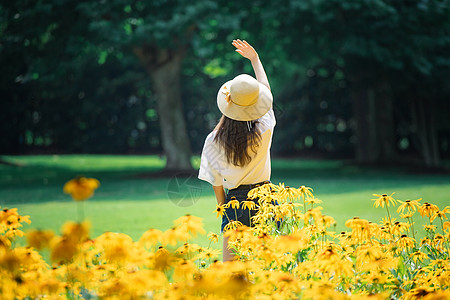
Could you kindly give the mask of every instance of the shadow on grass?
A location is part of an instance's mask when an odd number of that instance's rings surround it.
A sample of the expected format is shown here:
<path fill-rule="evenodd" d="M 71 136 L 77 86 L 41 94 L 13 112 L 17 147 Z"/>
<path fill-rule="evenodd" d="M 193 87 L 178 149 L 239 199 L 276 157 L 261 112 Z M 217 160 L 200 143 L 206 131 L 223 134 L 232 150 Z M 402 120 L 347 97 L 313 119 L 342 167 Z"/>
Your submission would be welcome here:
<path fill-rule="evenodd" d="M 164 161 L 156 156 L 67 155 L 69 156 L 28 156 L 11 157 L 7 160 L 12 163 L 0 165 L 0 206 L 11 205 L 18 203 L 30 203 L 56 201 L 70 201 L 69 197 L 61 192 L 65 182 L 77 176 L 93 177 L 99 179 L 101 185 L 92 201 L 113 200 L 121 201 L 134 200 L 147 200 L 167 198 L 169 181 L 175 176 L 183 177 L 180 173 L 164 171 Z M 407 166 L 383 167 L 356 166 L 344 161 L 330 160 L 273 159 L 272 164 L 272 182 L 276 184 L 281 182 L 294 187 L 298 187 L 302 185 L 309 186 L 321 195 L 354 192 L 362 190 L 370 190 L 376 193 L 382 190 L 393 190 L 401 188 L 416 188 L 427 185 L 450 185 L 450 174 L 437 174 L 411 173 Z M 201 182 L 202 190 L 202 196 L 213 196 L 213 192 L 207 183 Z M 196 178 L 197 170 L 184 176 L 192 176 Z"/>

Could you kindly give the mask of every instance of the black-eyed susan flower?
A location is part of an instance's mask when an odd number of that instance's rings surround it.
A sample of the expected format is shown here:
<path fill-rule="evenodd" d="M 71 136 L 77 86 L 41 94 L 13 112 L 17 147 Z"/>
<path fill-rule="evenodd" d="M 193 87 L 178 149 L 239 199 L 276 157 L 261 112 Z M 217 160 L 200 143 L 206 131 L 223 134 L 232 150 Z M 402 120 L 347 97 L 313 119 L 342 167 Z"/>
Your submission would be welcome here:
<path fill-rule="evenodd" d="M 242 208 L 244 209 L 251 210 L 255 210 L 256 208 L 256 203 L 254 201 L 250 200 L 246 200 L 242 202 Z"/>
<path fill-rule="evenodd" d="M 137 258 L 136 244 L 133 241 L 130 236 L 122 233 L 106 232 L 100 236 L 95 239 L 95 243 L 101 248 L 102 252 L 102 257 L 109 263 L 117 265 L 123 265 L 132 260 Z"/>
<path fill-rule="evenodd" d="M 423 199 L 421 197 L 420 199 L 414 200 L 408 200 L 404 201 L 398 200 L 397 201 L 402 204 L 397 208 L 397 212 L 399 213 L 403 213 L 406 209 L 407 213 L 415 212 L 418 208 L 419 208 L 420 204 L 419 202 Z"/>
<path fill-rule="evenodd" d="M 443 223 L 443 230 L 450 231 L 450 221 L 447 221 Z"/>
<path fill-rule="evenodd" d="M 401 213 L 399 214 L 401 218 L 405 219 L 409 219 L 412 218 L 415 212 L 410 212 L 406 213 Z"/>
<path fill-rule="evenodd" d="M 26 233 L 28 234 L 26 235 L 27 239 L 28 246 L 32 247 L 38 250 L 41 250 L 50 246 L 50 243 L 52 239 L 55 235 L 53 231 L 49 230 L 32 230 Z"/>
<path fill-rule="evenodd" d="M 66 236 L 58 237 L 53 239 L 50 246 L 51 250 L 50 258 L 52 262 L 59 264 L 66 264 L 70 262 L 78 251 L 79 245 L 73 240 Z"/>
<path fill-rule="evenodd" d="M 423 228 L 427 231 L 431 232 L 435 232 L 436 230 L 436 225 L 429 224 L 425 224 L 424 226 L 423 224 Z"/>
<path fill-rule="evenodd" d="M 231 199 L 228 203 L 228 207 L 230 207 L 234 209 L 239 209 L 240 203 L 239 205 L 239 201 L 235 198 L 237 197 L 231 197 Z"/>
<path fill-rule="evenodd" d="M 179 242 L 184 242 L 190 238 L 190 236 L 187 231 L 183 228 L 177 227 L 171 227 L 173 228 L 167 230 L 163 232 L 161 239 L 161 243 L 164 245 L 175 245 Z"/>
<path fill-rule="evenodd" d="M 182 261 L 176 265 L 175 265 L 173 277 L 176 281 L 185 281 L 195 273 L 197 269 L 194 264 L 194 263 L 188 260 L 184 260 Z"/>
<path fill-rule="evenodd" d="M 425 238 L 422 238 L 420 242 L 420 246 L 425 245 L 431 245 L 431 240 L 427 237 L 423 237 Z"/>
<path fill-rule="evenodd" d="M 216 209 L 213 211 L 217 213 L 217 216 L 216 217 L 218 218 L 223 216 L 225 212 L 225 207 L 222 203 L 222 205 L 216 205 Z"/>
<path fill-rule="evenodd" d="M 368 230 L 369 221 L 362 219 L 358 217 L 353 217 L 355 218 L 350 219 L 345 222 L 345 226 L 350 228 L 355 231 L 364 231 Z"/>
<path fill-rule="evenodd" d="M 424 260 L 428 258 L 428 255 L 418 250 L 410 254 L 409 256 L 415 263 L 419 262 L 423 262 Z"/>
<path fill-rule="evenodd" d="M 324 227 L 328 227 L 336 225 L 336 222 L 334 218 L 330 216 L 326 215 L 323 215 L 321 219 L 321 221 Z"/>
<path fill-rule="evenodd" d="M 432 217 L 432 215 L 438 211 L 439 211 L 439 209 L 436 205 L 426 202 L 421 206 L 420 206 L 418 210 L 420 214 L 422 217 L 426 216 L 430 218 Z"/>
<path fill-rule="evenodd" d="M 94 178 L 79 177 L 69 181 L 64 185 L 63 189 L 64 193 L 70 194 L 75 201 L 81 201 L 86 200 L 94 195 L 94 191 L 98 188 L 100 184 L 98 180 Z"/>
<path fill-rule="evenodd" d="M 443 209 L 444 210 L 439 210 L 434 212 L 430 219 L 430 222 L 433 222 L 435 218 L 440 218 L 441 222 L 442 221 L 445 219 L 447 219 L 446 214 L 450 213 L 450 206 L 448 206 Z"/>
<path fill-rule="evenodd" d="M 443 247 L 443 245 L 445 242 L 446 241 L 443 235 L 439 234 L 436 234 L 433 239 L 433 246 L 437 249 L 441 251 L 442 251 Z"/>
<path fill-rule="evenodd" d="M 207 237 L 208 237 L 209 240 L 214 243 L 217 243 L 219 239 L 219 235 L 215 233 L 211 232 L 209 232 Z"/>
<path fill-rule="evenodd" d="M 313 197 L 313 193 L 312 195 L 313 189 L 309 187 L 307 187 L 302 185 L 297 189 L 300 196 L 304 199 L 308 197 L 314 198 Z"/>
<path fill-rule="evenodd" d="M 154 268 L 159 271 L 164 271 L 169 269 L 176 264 L 176 263 L 178 259 L 171 254 L 167 249 L 161 246 L 160 246 L 158 250 L 156 252 L 153 259 L 154 260 L 153 265 Z"/>
<path fill-rule="evenodd" d="M 397 200 L 396 200 L 391 196 L 395 193 L 393 193 L 389 196 L 386 194 L 379 195 L 377 194 L 372 194 L 378 198 L 371 200 L 375 201 L 374 203 L 374 207 L 378 207 L 380 206 L 382 207 L 391 205 L 394 206 L 397 204 Z"/>
<path fill-rule="evenodd" d="M 245 226 L 239 221 L 233 220 L 229 220 L 231 221 L 225 226 L 224 231 L 227 231 L 231 229 L 236 229 L 242 226 Z"/>
<path fill-rule="evenodd" d="M 409 249 L 414 247 L 415 245 L 415 241 L 414 239 L 409 237 L 406 235 L 401 235 L 397 242 L 398 247 L 405 249 Z"/>
<path fill-rule="evenodd" d="M 181 230 L 185 229 L 188 233 L 193 235 L 195 237 L 198 233 L 203 234 L 206 232 L 203 228 L 203 223 L 202 218 L 201 218 L 188 214 L 182 217 L 181 217 L 174 221 L 174 224 Z"/>
<path fill-rule="evenodd" d="M 196 244 L 189 243 L 185 243 L 177 249 L 176 250 L 175 252 L 181 256 L 186 257 L 184 258 L 189 259 L 193 257 L 199 250 L 203 251 L 203 248 Z"/>
<path fill-rule="evenodd" d="M 139 241 L 140 244 L 147 248 L 150 248 L 157 245 L 160 241 L 161 243 L 162 235 L 162 231 L 159 231 L 161 230 L 151 228 L 145 232 L 144 233 L 141 237 Z"/>
<path fill-rule="evenodd" d="M 434 288 L 430 287 L 422 286 L 421 287 L 417 287 L 412 289 L 408 292 L 405 294 L 405 298 L 408 299 L 424 299 L 423 297 L 427 296 L 429 294 L 434 292 Z"/>
<path fill-rule="evenodd" d="M 80 223 L 69 221 L 62 226 L 62 234 L 69 239 L 70 239 L 75 243 L 81 243 L 85 241 L 89 238 L 90 222 L 86 221 Z"/>
<path fill-rule="evenodd" d="M 391 233 L 395 235 L 400 235 L 404 232 L 407 231 L 410 226 L 410 224 L 403 222 L 396 221 L 391 228 Z"/>
<path fill-rule="evenodd" d="M 318 204 L 322 203 L 322 200 L 312 197 L 313 198 L 309 198 L 306 200 L 306 204 L 308 204 L 312 206 L 314 206 L 314 204 Z"/>

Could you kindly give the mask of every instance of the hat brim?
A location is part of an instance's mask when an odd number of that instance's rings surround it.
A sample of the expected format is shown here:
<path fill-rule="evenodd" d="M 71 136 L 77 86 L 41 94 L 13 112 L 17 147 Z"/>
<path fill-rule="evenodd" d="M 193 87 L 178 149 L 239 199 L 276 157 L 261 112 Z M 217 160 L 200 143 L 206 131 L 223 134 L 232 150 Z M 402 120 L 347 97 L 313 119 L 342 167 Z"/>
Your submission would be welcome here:
<path fill-rule="evenodd" d="M 226 116 L 231 119 L 239 121 L 250 121 L 258 119 L 265 115 L 268 111 L 272 108 L 273 98 L 271 91 L 264 85 L 258 82 L 259 84 L 259 95 L 257 101 L 253 104 L 249 106 L 243 106 L 236 104 L 233 102 L 227 102 L 226 97 L 226 91 L 230 91 L 232 79 L 223 84 L 219 90 L 217 96 L 217 104 L 220 111 Z"/>

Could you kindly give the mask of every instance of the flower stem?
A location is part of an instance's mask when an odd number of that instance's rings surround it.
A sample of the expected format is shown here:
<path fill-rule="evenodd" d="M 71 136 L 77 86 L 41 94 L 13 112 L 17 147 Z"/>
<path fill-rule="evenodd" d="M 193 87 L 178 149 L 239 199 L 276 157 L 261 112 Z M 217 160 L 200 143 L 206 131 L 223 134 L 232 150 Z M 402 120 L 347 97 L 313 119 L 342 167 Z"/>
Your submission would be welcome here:
<path fill-rule="evenodd" d="M 389 225 L 388 229 L 392 239 L 393 239 L 393 235 L 391 230 L 391 226 L 392 222 L 391 221 L 391 217 L 389 211 L 388 206 L 386 203 L 386 208 L 388 216 L 389 222 L 388 227 Z"/>
<path fill-rule="evenodd" d="M 77 201 L 77 209 L 78 221 L 81 222 L 85 219 L 84 208 L 84 201 Z"/>

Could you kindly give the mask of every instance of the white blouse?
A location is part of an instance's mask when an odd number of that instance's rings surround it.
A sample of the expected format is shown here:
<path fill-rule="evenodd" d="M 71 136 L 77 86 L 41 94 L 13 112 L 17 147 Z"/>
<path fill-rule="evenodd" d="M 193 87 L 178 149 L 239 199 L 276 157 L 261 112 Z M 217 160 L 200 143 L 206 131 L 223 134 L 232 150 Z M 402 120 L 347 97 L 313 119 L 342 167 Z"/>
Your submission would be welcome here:
<path fill-rule="evenodd" d="M 238 187 L 239 185 L 252 184 L 270 180 L 271 172 L 270 149 L 272 141 L 273 130 L 276 124 L 273 108 L 269 112 L 259 119 L 257 124 L 255 125 L 261 134 L 261 142 L 257 149 L 257 153 L 253 155 L 252 159 L 250 163 L 242 167 L 235 166 L 227 162 L 223 149 L 214 140 L 217 131 L 212 131 L 206 138 L 202 152 L 200 167 L 198 178 L 208 182 L 214 186 L 224 186 L 224 188 L 231 189 Z"/>

